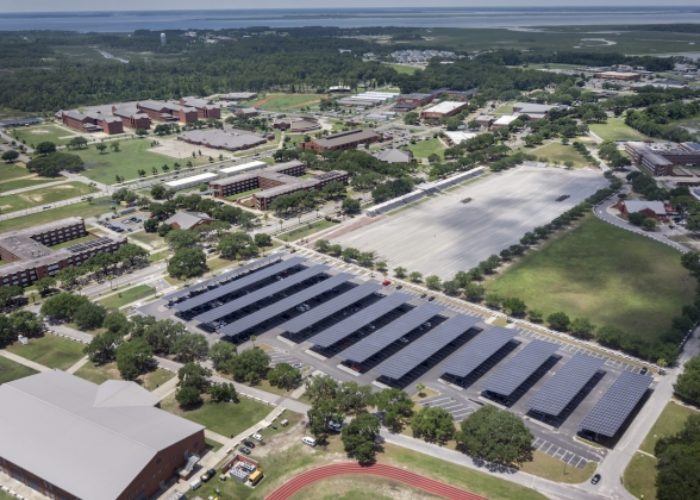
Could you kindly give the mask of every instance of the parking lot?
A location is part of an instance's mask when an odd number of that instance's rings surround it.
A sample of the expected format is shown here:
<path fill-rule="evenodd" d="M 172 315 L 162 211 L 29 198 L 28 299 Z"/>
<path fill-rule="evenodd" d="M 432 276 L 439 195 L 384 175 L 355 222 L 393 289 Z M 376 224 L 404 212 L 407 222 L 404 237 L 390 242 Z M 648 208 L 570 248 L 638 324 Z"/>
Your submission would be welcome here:
<path fill-rule="evenodd" d="M 598 171 L 585 169 L 575 170 L 527 165 L 491 175 L 482 179 L 432 196 L 417 205 L 383 216 L 355 231 L 344 234 L 332 240 L 342 246 L 374 251 L 378 260 L 385 260 L 391 268 L 401 265 L 411 271 L 418 271 L 426 275 L 435 274 L 444 279 L 452 278 L 456 272 L 470 269 L 493 254 L 497 254 L 503 249 L 518 242 L 525 233 L 547 223 L 600 189 L 607 186 L 607 182 Z M 569 197 L 559 201 L 565 194 Z"/>

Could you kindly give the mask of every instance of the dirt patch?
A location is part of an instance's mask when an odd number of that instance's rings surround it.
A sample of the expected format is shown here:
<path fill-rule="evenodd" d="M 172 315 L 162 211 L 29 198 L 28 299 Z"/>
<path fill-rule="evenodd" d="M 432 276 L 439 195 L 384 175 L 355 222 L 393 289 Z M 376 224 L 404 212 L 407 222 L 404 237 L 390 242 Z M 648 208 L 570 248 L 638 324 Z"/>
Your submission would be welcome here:
<path fill-rule="evenodd" d="M 172 158 L 186 160 L 194 160 L 193 153 L 199 157 L 199 151 L 202 157 L 211 157 L 217 159 L 223 154 L 224 158 L 228 159 L 232 158 L 230 152 L 194 145 L 175 139 L 157 139 L 160 144 L 147 150 L 150 152 L 167 156 Z"/>

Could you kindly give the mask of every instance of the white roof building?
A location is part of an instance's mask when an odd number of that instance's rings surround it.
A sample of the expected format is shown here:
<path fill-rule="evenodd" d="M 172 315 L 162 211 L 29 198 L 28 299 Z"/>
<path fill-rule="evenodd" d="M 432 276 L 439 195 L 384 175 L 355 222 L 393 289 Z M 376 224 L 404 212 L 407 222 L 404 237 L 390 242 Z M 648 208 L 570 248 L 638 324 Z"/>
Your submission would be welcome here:
<path fill-rule="evenodd" d="M 456 145 L 460 144 L 465 141 L 473 138 L 477 136 L 478 134 L 474 132 L 456 131 L 446 131 L 442 133 L 448 140 L 451 144 Z"/>
<path fill-rule="evenodd" d="M 220 169 L 219 173 L 226 175 L 233 175 L 241 173 L 266 167 L 267 163 L 260 161 L 253 161 L 249 162 L 224 168 Z"/>
<path fill-rule="evenodd" d="M 177 190 L 195 186 L 199 184 L 207 182 L 217 177 L 217 174 L 209 172 L 199 174 L 178 179 L 171 181 L 165 182 L 166 187 Z"/>

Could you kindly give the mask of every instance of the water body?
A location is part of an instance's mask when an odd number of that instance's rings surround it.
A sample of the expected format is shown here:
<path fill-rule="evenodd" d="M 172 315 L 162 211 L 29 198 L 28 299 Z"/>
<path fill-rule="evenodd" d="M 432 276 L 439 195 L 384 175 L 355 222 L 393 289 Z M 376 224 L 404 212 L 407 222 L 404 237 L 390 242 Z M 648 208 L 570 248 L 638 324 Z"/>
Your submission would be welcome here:
<path fill-rule="evenodd" d="M 539 26 L 589 25 L 594 26 L 610 25 L 688 23 L 700 23 L 700 7 L 590 7 L 552 8 L 422 8 L 400 9 L 295 9 L 180 11 L 34 13 L 6 13 L 0 16 L 0 31 L 33 30 L 57 30 L 87 32 L 131 32 L 135 30 L 206 29 L 242 28 L 267 26 L 273 28 L 316 26 L 328 26 L 350 28 L 379 26 L 465 28 L 515 28 Z"/>

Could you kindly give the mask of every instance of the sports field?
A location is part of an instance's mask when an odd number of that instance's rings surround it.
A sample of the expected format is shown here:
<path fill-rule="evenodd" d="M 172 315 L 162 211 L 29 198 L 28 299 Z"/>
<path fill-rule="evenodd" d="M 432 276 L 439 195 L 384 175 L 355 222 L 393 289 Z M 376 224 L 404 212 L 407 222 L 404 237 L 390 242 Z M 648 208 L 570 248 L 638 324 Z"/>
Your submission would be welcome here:
<path fill-rule="evenodd" d="M 250 106 L 255 107 L 269 111 L 288 111 L 304 107 L 317 105 L 325 95 L 321 94 L 301 94 L 271 93 L 257 99 L 249 104 Z"/>
<path fill-rule="evenodd" d="M 607 123 L 603 124 L 593 124 L 589 125 L 590 130 L 597 135 L 604 141 L 635 141 L 648 139 L 645 135 L 630 127 L 624 123 L 624 118 L 618 117 L 608 118 Z"/>
<path fill-rule="evenodd" d="M 0 196 L 0 209 L 3 213 L 26 209 L 46 204 L 87 195 L 98 191 L 93 187 L 80 182 L 69 182 L 57 185 L 35 189 L 12 195 Z"/>
<path fill-rule="evenodd" d="M 539 159 L 545 160 L 546 162 L 561 165 L 566 165 L 569 161 L 575 167 L 583 167 L 590 166 L 590 163 L 575 149 L 570 145 L 565 145 L 557 142 L 553 142 L 531 150 L 525 148 L 525 152 L 534 155 Z"/>
<path fill-rule="evenodd" d="M 334 239 L 331 234 L 329 238 L 345 247 L 355 247 L 361 250 L 374 250 L 379 260 L 385 260 L 391 268 L 399 266 L 428 275 L 435 274 L 444 279 L 452 278 L 456 272 L 468 270 L 490 256 L 519 241 L 524 233 L 548 222 L 608 184 L 600 174 L 587 169 L 573 170 L 527 166 L 516 168 L 475 181 L 431 197 L 418 205 L 375 218 L 372 223 Z M 566 200 L 556 202 L 560 195 L 570 195 Z"/>
<path fill-rule="evenodd" d="M 548 314 L 561 310 L 572 317 L 586 317 L 598 326 L 608 325 L 620 328 L 631 336 L 652 342 L 664 334 L 669 327 L 672 317 L 679 315 L 683 304 L 692 303 L 696 282 L 680 264 L 680 254 L 669 247 L 639 235 L 615 227 L 589 215 L 578 227 L 549 242 L 540 250 L 529 254 L 487 285 L 487 290 L 503 297 L 517 297 L 523 299 L 528 306 Z"/>
<path fill-rule="evenodd" d="M 74 138 L 77 134 L 52 124 L 44 124 L 30 127 L 18 127 L 11 130 L 11 134 L 21 142 L 31 147 L 33 147 L 40 143 L 45 141 L 52 142 L 57 145 L 64 145 L 68 143 L 73 136 Z"/>

